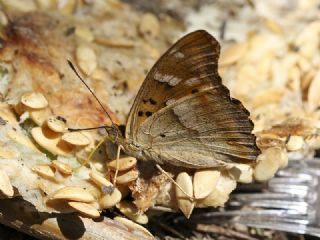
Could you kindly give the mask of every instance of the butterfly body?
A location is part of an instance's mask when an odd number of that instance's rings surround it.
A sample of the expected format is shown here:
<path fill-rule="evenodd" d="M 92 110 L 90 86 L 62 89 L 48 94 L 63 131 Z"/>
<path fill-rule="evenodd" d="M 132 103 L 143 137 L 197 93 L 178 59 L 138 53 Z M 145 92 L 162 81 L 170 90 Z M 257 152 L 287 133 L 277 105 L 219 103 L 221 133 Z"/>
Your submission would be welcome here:
<path fill-rule="evenodd" d="M 249 113 L 238 100 L 231 98 L 228 90 L 222 83 L 217 71 L 220 47 L 217 41 L 207 32 L 201 30 L 186 35 L 175 44 L 163 55 L 149 72 L 136 97 L 128 117 L 125 136 L 121 135 L 119 130 L 115 130 L 108 135 L 114 135 L 115 142 L 123 146 L 127 154 L 142 160 L 150 160 L 160 164 L 169 164 L 193 169 L 197 169 L 222 166 L 231 163 L 240 163 L 253 162 L 260 152 L 255 143 L 255 136 L 251 133 L 253 129 L 253 124 L 249 118 Z"/>

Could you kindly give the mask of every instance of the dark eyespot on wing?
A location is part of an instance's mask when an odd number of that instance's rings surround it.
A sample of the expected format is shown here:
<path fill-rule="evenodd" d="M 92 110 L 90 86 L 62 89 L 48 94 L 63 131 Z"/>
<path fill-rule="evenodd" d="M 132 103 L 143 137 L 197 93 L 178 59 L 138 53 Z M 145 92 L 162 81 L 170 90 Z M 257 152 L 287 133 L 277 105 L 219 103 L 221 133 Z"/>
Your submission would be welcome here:
<path fill-rule="evenodd" d="M 143 112 L 141 111 L 139 111 L 138 114 L 139 117 L 142 117 L 143 116 Z"/>
<path fill-rule="evenodd" d="M 198 89 L 194 89 L 190 92 L 193 94 L 199 92 L 199 90 Z"/>
<path fill-rule="evenodd" d="M 158 103 L 156 101 L 151 98 L 150 97 L 149 101 L 152 105 L 156 105 Z"/>
<path fill-rule="evenodd" d="M 148 111 L 145 113 L 147 117 L 150 117 L 152 114 L 152 112 Z"/>

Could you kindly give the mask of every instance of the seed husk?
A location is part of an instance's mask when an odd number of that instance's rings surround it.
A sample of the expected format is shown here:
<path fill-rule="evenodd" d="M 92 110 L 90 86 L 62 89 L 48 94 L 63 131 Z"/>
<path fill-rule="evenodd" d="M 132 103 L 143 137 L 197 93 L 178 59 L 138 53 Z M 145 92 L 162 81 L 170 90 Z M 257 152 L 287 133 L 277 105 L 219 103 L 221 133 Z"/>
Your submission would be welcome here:
<path fill-rule="evenodd" d="M 133 181 L 137 179 L 139 175 L 139 172 L 135 169 L 134 169 L 130 170 L 130 171 L 118 174 L 116 182 L 120 184 L 125 184 Z"/>
<path fill-rule="evenodd" d="M 120 217 L 118 217 L 118 216 L 114 218 L 114 220 L 125 225 L 130 229 L 135 229 L 139 230 L 152 237 L 154 236 L 147 230 L 147 229 L 136 223 L 135 223 L 132 221 L 126 218 Z"/>
<path fill-rule="evenodd" d="M 70 165 L 59 161 L 57 160 L 53 160 L 52 162 L 52 166 L 58 170 L 60 172 L 66 175 L 71 175 L 72 173 L 72 169 Z"/>
<path fill-rule="evenodd" d="M 94 40 L 94 36 L 92 32 L 91 33 L 90 29 L 83 27 L 77 26 L 75 32 L 76 36 L 77 36 L 82 39 L 88 42 L 92 42 Z"/>
<path fill-rule="evenodd" d="M 139 32 L 144 36 L 149 36 L 153 38 L 157 37 L 159 35 L 160 31 L 160 24 L 158 18 L 154 15 L 150 13 L 147 13 L 142 15 L 141 20 L 139 26 Z"/>
<path fill-rule="evenodd" d="M 55 178 L 55 174 L 54 170 L 48 165 L 40 164 L 38 165 L 36 165 L 32 167 L 32 171 L 36 172 L 38 175 L 44 178 L 46 178 L 52 180 Z"/>
<path fill-rule="evenodd" d="M 68 205 L 75 209 L 81 213 L 91 218 L 96 218 L 100 217 L 100 212 L 95 208 L 91 205 L 86 203 L 80 202 L 68 202 Z"/>
<path fill-rule="evenodd" d="M 127 217 L 132 220 L 140 224 L 147 224 L 148 222 L 148 218 L 146 214 L 140 213 L 139 213 L 137 208 L 133 203 L 126 201 L 121 201 L 116 205 L 117 207 L 120 211 L 122 213 Z"/>
<path fill-rule="evenodd" d="M 112 187 L 112 188 L 114 187 L 112 183 L 105 178 L 104 176 L 99 173 L 95 171 L 91 171 L 89 174 L 91 180 L 100 187 Z"/>
<path fill-rule="evenodd" d="M 0 169 L 0 190 L 2 193 L 8 197 L 12 197 L 14 194 L 14 190 L 9 177 L 8 176 L 4 171 Z"/>
<path fill-rule="evenodd" d="M 223 206 L 225 203 L 229 198 L 230 193 L 235 189 L 237 184 L 235 180 L 229 177 L 226 173 L 222 173 L 219 178 L 215 189 L 206 198 L 197 200 L 196 205 L 198 207 L 214 207 Z"/>
<path fill-rule="evenodd" d="M 47 124 L 50 129 L 55 132 L 62 133 L 66 132 L 67 130 L 67 126 L 63 118 L 54 116 L 50 116 L 47 120 Z"/>
<path fill-rule="evenodd" d="M 119 159 L 119 163 L 118 170 L 120 171 L 124 171 L 128 170 L 132 168 L 136 165 L 137 161 L 137 159 L 133 157 L 124 157 Z M 117 159 L 116 159 L 107 163 L 107 167 L 112 169 L 115 170 L 117 169 Z"/>
<path fill-rule="evenodd" d="M 68 143 L 73 145 L 80 146 L 84 146 L 89 145 L 91 141 L 90 140 L 88 137 L 80 132 L 67 132 L 62 135 L 62 140 L 63 140 Z"/>
<path fill-rule="evenodd" d="M 304 141 L 303 137 L 295 135 L 291 135 L 289 138 L 288 142 L 287 142 L 286 146 L 289 151 L 296 151 L 300 150 L 303 146 L 304 145 Z"/>
<path fill-rule="evenodd" d="M 39 126 L 42 126 L 45 121 L 46 123 L 46 121 L 50 116 L 52 114 L 50 109 L 48 108 L 42 108 L 44 109 L 39 109 L 35 110 L 35 109 L 29 112 L 30 116 L 30 117 L 33 121 L 35 123 Z"/>
<path fill-rule="evenodd" d="M 75 201 L 89 203 L 95 201 L 94 197 L 87 191 L 80 187 L 72 186 L 68 186 L 60 189 L 53 194 L 51 198 L 53 200 L 58 200 L 58 199 L 71 201 Z"/>
<path fill-rule="evenodd" d="M 221 56 L 219 60 L 219 64 L 222 66 L 224 66 L 232 64 L 238 61 L 246 52 L 248 48 L 248 44 L 245 42 L 239 42 L 241 43 L 236 43 L 230 46 L 221 53 Z"/>
<path fill-rule="evenodd" d="M 110 47 L 119 48 L 133 48 L 135 45 L 133 41 L 126 39 L 113 39 L 105 37 L 96 37 L 95 40 L 96 43 Z"/>
<path fill-rule="evenodd" d="M 46 126 L 42 126 L 44 127 L 36 127 L 31 130 L 31 134 L 34 140 L 42 147 L 50 152 L 54 154 L 66 156 L 73 150 L 73 147 L 67 143 L 63 141 L 61 141 L 61 134 L 57 133 L 56 133 L 51 130 Z"/>
<path fill-rule="evenodd" d="M 201 170 L 196 172 L 195 173 L 193 178 L 194 196 L 197 199 L 205 198 L 215 189 L 219 176 L 220 178 L 220 171 L 214 170 Z"/>
<path fill-rule="evenodd" d="M 193 210 L 195 204 L 176 186 L 175 185 L 176 196 L 179 209 L 181 210 L 186 217 L 187 218 L 189 218 Z M 185 172 L 182 172 L 177 175 L 176 181 L 179 186 L 190 196 L 193 196 L 193 186 L 191 177 Z"/>
<path fill-rule="evenodd" d="M 232 164 L 232 167 L 229 168 L 229 172 L 234 179 L 238 182 L 243 183 L 251 183 L 253 180 L 253 169 L 250 165 L 246 164 Z"/>
<path fill-rule="evenodd" d="M 121 201 L 122 196 L 120 191 L 116 188 L 114 188 L 113 192 L 109 194 L 110 193 L 105 193 L 99 200 L 100 207 L 103 209 L 107 209 L 115 206 L 115 205 Z"/>
<path fill-rule="evenodd" d="M 267 149 L 260 154 L 257 158 L 257 164 L 254 169 L 254 176 L 255 180 L 260 181 L 266 181 L 272 178 L 283 163 L 283 160 L 281 160 L 283 151 L 282 152 L 281 148 L 274 147 Z"/>
<path fill-rule="evenodd" d="M 26 92 L 28 93 L 24 93 L 21 97 L 21 101 L 24 105 L 33 109 L 40 109 L 44 108 L 48 106 L 48 102 L 47 100 L 43 95 L 43 94 L 36 92 Z"/>
<path fill-rule="evenodd" d="M 91 75 L 93 73 L 97 66 L 97 60 L 96 55 L 93 49 L 88 46 L 84 45 L 80 45 L 76 50 L 76 57 L 79 68 L 87 75 Z"/>

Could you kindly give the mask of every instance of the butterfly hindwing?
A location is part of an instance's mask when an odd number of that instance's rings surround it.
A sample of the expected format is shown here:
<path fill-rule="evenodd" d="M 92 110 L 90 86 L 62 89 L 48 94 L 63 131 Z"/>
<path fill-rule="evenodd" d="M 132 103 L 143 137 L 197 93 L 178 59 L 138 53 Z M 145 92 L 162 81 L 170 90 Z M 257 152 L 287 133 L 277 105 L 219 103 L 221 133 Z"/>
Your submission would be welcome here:
<path fill-rule="evenodd" d="M 217 166 L 224 163 L 250 161 L 254 160 L 259 153 L 258 149 L 255 144 L 255 137 L 251 134 L 253 125 L 249 118 L 249 114 L 239 101 L 230 98 L 228 89 L 222 83 L 217 71 L 217 65 L 220 47 L 218 43 L 211 35 L 204 31 L 197 31 L 182 38 L 165 53 L 150 71 L 137 96 L 129 115 L 126 133 L 126 138 L 131 140 L 135 144 L 143 147 L 144 157 L 152 159 L 160 163 L 165 162 L 175 165 L 181 165 L 193 168 L 201 168 Z"/>

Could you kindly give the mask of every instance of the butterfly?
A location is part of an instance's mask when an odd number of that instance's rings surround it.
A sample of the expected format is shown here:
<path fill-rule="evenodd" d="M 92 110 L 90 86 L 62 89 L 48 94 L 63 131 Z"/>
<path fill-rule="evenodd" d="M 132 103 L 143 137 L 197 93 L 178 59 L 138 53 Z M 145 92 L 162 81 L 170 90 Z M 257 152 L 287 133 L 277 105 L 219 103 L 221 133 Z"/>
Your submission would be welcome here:
<path fill-rule="evenodd" d="M 115 142 L 123 147 L 125 153 L 141 160 L 151 160 L 159 164 L 169 164 L 194 169 L 224 166 L 229 163 L 244 163 L 254 161 L 260 152 L 256 145 L 256 137 L 252 134 L 253 124 L 249 117 L 249 113 L 239 101 L 231 97 L 228 89 L 224 86 L 218 73 L 218 61 L 220 50 L 220 46 L 217 40 L 207 32 L 203 30 L 198 30 L 183 37 L 164 53 L 148 73 L 135 99 L 130 111 L 126 125 L 125 136 L 121 135 L 119 128 L 114 123 L 108 131 L 109 135 Z"/>
<path fill-rule="evenodd" d="M 140 160 L 153 161 L 158 164 L 165 164 L 192 169 L 199 169 L 224 166 L 231 163 L 246 163 L 254 162 L 260 152 L 256 145 L 256 137 L 252 134 L 253 124 L 249 117 L 249 113 L 239 100 L 230 97 L 230 92 L 223 84 L 218 72 L 218 60 L 220 52 L 220 45 L 214 37 L 204 30 L 198 30 L 183 37 L 164 53 L 151 69 L 139 90 L 130 111 L 126 125 L 125 136 L 123 136 L 118 126 L 114 123 L 106 129 L 110 140 L 122 147 L 125 153 Z"/>

